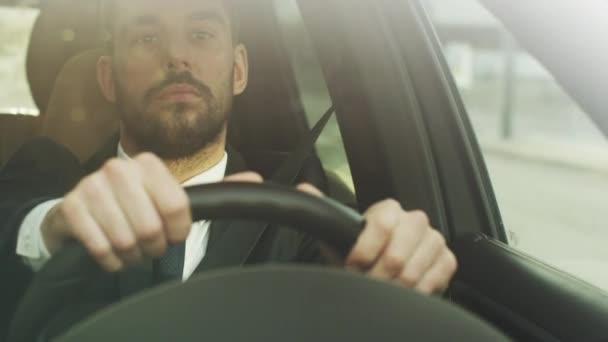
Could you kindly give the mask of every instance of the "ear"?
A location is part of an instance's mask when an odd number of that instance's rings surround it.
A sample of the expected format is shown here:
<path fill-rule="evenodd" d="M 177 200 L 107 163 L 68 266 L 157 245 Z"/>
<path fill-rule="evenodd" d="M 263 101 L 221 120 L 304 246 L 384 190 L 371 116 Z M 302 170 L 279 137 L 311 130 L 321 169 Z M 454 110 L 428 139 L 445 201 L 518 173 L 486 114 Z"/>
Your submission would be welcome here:
<path fill-rule="evenodd" d="M 248 75 L 249 69 L 248 60 L 248 56 L 246 48 L 243 44 L 238 44 L 235 48 L 235 56 L 234 69 L 233 76 L 234 74 L 233 87 L 233 94 L 236 96 L 242 94 L 245 90 L 247 86 L 248 82 Z"/>
<path fill-rule="evenodd" d="M 112 66 L 112 57 L 108 56 L 101 56 L 97 63 L 97 78 L 102 92 L 104 96 L 109 102 L 114 103 L 116 102 L 116 96 L 114 78 L 114 72 Z"/>

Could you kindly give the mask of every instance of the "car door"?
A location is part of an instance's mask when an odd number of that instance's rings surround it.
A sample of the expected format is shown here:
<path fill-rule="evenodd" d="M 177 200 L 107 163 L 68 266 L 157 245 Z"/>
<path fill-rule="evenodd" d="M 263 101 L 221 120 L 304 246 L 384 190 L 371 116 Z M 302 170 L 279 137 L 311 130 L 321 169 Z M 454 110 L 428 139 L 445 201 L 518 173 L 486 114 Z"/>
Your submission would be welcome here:
<path fill-rule="evenodd" d="M 336 1 L 298 1 L 299 9 L 315 47 L 332 100 L 336 106 L 339 125 L 360 208 L 364 209 L 375 201 L 389 197 L 397 198 L 406 209 L 422 209 L 429 213 L 432 222 L 450 241 L 459 259 L 460 267 L 450 294 L 452 300 L 484 318 L 518 340 L 601 340 L 607 338 L 608 298 L 603 291 L 511 246 L 492 185 L 494 174 L 489 172 L 473 126 L 427 10 L 420 1 Z M 551 243 L 551 230 L 539 243 Z M 523 176 L 517 183 L 525 184 L 531 180 Z M 528 229 L 533 229 L 536 222 L 530 221 Z"/>

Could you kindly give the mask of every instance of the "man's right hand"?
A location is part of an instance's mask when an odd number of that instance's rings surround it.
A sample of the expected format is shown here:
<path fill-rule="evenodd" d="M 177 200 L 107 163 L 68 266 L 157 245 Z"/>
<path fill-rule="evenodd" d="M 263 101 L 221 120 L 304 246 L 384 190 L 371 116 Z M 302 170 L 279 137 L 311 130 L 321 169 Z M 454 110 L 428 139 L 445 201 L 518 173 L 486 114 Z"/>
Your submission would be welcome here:
<path fill-rule="evenodd" d="M 110 272 L 116 272 L 141 261 L 143 257 L 158 257 L 164 254 L 168 244 L 185 241 L 191 229 L 192 220 L 188 197 L 182 187 L 159 158 L 148 152 L 130 160 L 111 159 L 100 170 L 85 178 L 50 211 L 41 227 L 42 235 L 49 252 L 53 254 L 59 250 L 70 240 L 74 239 L 82 243 L 103 268 Z"/>

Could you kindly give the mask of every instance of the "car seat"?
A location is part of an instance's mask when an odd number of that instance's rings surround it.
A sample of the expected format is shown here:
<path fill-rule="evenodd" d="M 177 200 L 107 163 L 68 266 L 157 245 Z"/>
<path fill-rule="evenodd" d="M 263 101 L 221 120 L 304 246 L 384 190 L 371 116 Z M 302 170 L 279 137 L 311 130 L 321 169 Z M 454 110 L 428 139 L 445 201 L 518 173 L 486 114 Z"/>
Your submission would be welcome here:
<path fill-rule="evenodd" d="M 83 162 L 87 161 L 99 148 L 107 140 L 118 131 L 118 111 L 115 105 L 106 100 L 99 88 L 96 75 L 96 64 L 103 51 L 98 49 L 83 52 L 71 58 L 64 66 L 58 75 L 46 109 L 42 134 L 67 147 Z"/>
<path fill-rule="evenodd" d="M 97 1 L 67 0 L 47 0 L 41 2 L 40 13 L 33 26 L 28 47 L 26 62 L 26 73 L 32 97 L 40 113 L 40 116 L 10 115 L 0 115 L 0 166 L 24 143 L 40 134 L 43 121 L 54 84 L 58 74 L 69 59 L 83 51 L 101 46 L 97 27 Z"/>

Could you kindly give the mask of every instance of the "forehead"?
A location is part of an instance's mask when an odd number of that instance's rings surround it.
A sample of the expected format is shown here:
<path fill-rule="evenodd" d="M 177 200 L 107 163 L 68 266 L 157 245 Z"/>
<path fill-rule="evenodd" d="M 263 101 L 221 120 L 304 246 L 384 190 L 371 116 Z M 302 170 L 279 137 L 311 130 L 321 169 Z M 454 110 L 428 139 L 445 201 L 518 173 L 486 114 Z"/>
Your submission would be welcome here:
<path fill-rule="evenodd" d="M 135 22 L 140 18 L 144 17 L 149 18 L 182 20 L 196 14 L 205 13 L 216 14 L 227 23 L 229 20 L 224 0 L 136 0 L 122 1 L 114 1 L 113 19 L 118 26 L 123 28 Z"/>

